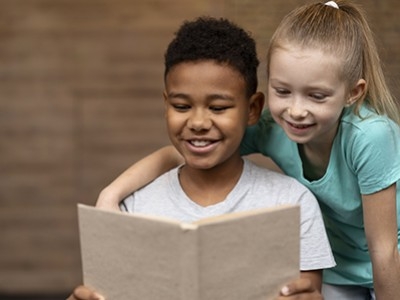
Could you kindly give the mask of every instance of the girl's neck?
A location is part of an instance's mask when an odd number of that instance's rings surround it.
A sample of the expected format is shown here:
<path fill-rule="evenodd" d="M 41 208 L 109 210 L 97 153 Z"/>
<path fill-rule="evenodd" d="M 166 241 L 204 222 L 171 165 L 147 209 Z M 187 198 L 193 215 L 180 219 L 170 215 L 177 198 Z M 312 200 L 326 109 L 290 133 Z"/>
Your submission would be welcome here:
<path fill-rule="evenodd" d="M 204 170 L 192 168 L 185 164 L 180 171 L 179 179 L 182 188 L 188 197 L 193 201 L 202 206 L 207 206 L 216 204 L 225 200 L 227 196 L 232 190 L 240 179 L 243 169 L 243 159 L 239 157 L 239 159 L 228 163 L 223 163 L 213 168 Z"/>
<path fill-rule="evenodd" d="M 315 180 L 322 178 L 325 174 L 329 164 L 331 151 L 333 144 L 333 140 L 331 143 L 325 144 L 312 145 L 308 144 L 299 144 L 298 147 L 299 154 L 302 160 L 303 172 L 304 177 L 310 181 Z"/>
<path fill-rule="evenodd" d="M 319 138 L 304 144 L 298 144 L 298 149 L 300 157 L 302 161 L 303 171 L 303 176 L 307 179 L 311 181 L 320 179 L 324 176 L 327 170 L 329 164 L 331 151 L 339 128 L 339 120 L 337 126 L 330 131 L 325 134 L 324 137 Z"/>

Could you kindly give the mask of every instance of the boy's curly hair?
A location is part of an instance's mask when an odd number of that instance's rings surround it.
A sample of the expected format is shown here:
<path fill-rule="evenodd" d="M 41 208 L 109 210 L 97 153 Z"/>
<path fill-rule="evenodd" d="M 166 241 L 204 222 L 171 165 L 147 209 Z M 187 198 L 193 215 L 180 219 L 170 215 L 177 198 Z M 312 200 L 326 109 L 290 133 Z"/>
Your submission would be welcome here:
<path fill-rule="evenodd" d="M 219 63 L 226 64 L 240 72 L 245 80 L 247 85 L 247 93 L 249 97 L 257 91 L 257 70 L 259 63 L 256 51 L 256 45 L 254 39 L 245 31 L 230 21 L 222 18 L 218 19 L 210 17 L 201 17 L 193 21 L 185 21 L 178 31 L 175 33 L 175 37 L 169 45 L 165 54 L 165 77 L 173 66 L 183 62 L 206 60 L 214 60 Z"/>

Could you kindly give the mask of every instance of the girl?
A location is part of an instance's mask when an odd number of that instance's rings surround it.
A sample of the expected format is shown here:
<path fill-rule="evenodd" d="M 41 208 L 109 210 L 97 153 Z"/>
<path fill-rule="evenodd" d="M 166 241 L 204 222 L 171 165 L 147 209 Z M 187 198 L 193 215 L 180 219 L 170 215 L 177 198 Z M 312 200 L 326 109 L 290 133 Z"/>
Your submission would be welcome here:
<path fill-rule="evenodd" d="M 398 184 L 400 177 L 400 147 L 399 110 L 386 85 L 372 33 L 362 11 L 356 6 L 345 1 L 320 3 L 303 6 L 291 12 L 285 17 L 272 37 L 267 57 L 268 107 L 258 124 L 248 129 L 241 146 L 242 155 L 258 152 L 270 157 L 287 174 L 297 179 L 311 190 L 318 198 L 337 266 L 324 271 L 324 282 L 323 291 L 325 299 L 376 299 L 396 299 L 400 293 L 400 278 L 399 229 L 397 219 L 400 214 L 400 207 L 395 208 L 400 195 Z M 131 167 L 100 194 L 97 206 L 117 208 L 117 203 L 131 192 L 181 162 L 181 158 L 172 147 L 166 147 Z"/>

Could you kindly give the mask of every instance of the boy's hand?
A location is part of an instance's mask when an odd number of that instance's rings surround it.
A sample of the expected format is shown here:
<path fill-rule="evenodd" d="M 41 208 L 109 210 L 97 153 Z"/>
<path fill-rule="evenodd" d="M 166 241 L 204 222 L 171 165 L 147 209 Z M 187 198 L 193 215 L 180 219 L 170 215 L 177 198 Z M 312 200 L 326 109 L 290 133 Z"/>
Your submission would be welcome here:
<path fill-rule="evenodd" d="M 284 286 L 280 292 L 280 296 L 275 300 L 287 300 L 291 299 L 292 300 L 296 299 L 301 300 L 301 299 L 316 300 L 321 300 L 323 299 L 322 295 L 318 289 L 313 285 L 310 279 L 306 278 L 299 278 Z"/>
<path fill-rule="evenodd" d="M 281 289 L 280 296 L 275 300 L 284 300 L 295 299 L 302 300 L 300 299 L 317 300 L 322 300 L 323 298 L 320 292 L 315 288 L 313 286 L 310 280 L 306 278 L 299 278 L 285 286 Z M 68 297 L 67 300 L 106 300 L 103 296 L 85 286 L 79 286 L 74 290 L 73 294 Z"/>
<path fill-rule="evenodd" d="M 319 300 L 323 299 L 321 292 L 322 282 L 322 270 L 311 270 L 309 271 L 301 271 L 300 276 L 296 279 L 285 285 L 281 290 L 279 295 L 276 300 L 287 300 L 302 299 Z"/>
<path fill-rule="evenodd" d="M 105 300 L 105 298 L 99 294 L 92 290 L 87 287 L 83 286 L 78 286 L 74 291 L 66 300 Z"/>

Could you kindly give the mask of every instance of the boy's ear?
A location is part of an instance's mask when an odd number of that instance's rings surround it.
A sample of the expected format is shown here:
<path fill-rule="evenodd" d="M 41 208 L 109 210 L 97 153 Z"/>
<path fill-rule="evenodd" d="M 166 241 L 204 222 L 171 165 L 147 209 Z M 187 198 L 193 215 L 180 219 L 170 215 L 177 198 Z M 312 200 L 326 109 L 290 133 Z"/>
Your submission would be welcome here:
<path fill-rule="evenodd" d="M 167 93 L 165 89 L 163 92 L 163 96 L 165 109 L 166 109 L 167 101 Z"/>
<path fill-rule="evenodd" d="M 168 106 L 167 99 L 168 99 L 167 92 L 166 90 L 163 91 L 164 107 L 164 116 L 166 119 L 167 115 L 167 110 Z"/>
<path fill-rule="evenodd" d="M 346 107 L 350 106 L 356 102 L 364 97 L 367 90 L 367 84 L 365 80 L 363 79 L 359 79 L 355 86 L 350 90 L 350 93 L 345 105 Z"/>
<path fill-rule="evenodd" d="M 163 92 L 163 97 L 165 103 L 167 99 L 167 93 L 165 89 Z"/>
<path fill-rule="evenodd" d="M 263 93 L 261 92 L 255 92 L 257 93 L 253 94 L 249 100 L 249 108 L 248 121 L 247 125 L 253 125 L 257 123 L 261 115 L 262 111 L 264 107 L 265 97 Z"/>

